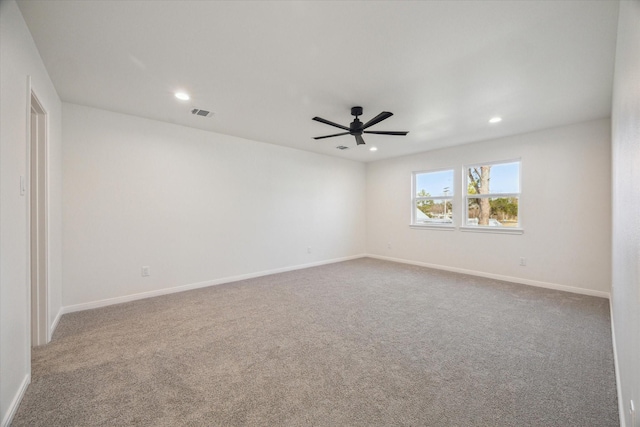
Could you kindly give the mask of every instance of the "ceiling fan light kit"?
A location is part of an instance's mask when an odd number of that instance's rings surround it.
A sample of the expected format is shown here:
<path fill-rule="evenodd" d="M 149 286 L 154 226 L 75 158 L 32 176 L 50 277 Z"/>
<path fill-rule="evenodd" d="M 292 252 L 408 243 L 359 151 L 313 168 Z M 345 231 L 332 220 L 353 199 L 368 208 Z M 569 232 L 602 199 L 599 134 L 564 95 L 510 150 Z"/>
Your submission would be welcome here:
<path fill-rule="evenodd" d="M 351 108 L 351 113 L 355 118 L 351 123 L 349 127 L 341 125 L 319 117 L 314 117 L 313 120 L 332 126 L 345 130 L 345 132 L 317 137 L 314 137 L 315 140 L 333 137 L 347 135 L 352 135 L 355 137 L 357 145 L 364 145 L 365 141 L 362 137 L 363 134 L 372 134 L 387 135 L 404 136 L 408 134 L 408 131 L 367 131 L 368 128 L 392 116 L 393 113 L 383 111 L 374 118 L 363 124 L 358 118 L 363 112 L 363 108 L 360 106 L 355 106 Z"/>

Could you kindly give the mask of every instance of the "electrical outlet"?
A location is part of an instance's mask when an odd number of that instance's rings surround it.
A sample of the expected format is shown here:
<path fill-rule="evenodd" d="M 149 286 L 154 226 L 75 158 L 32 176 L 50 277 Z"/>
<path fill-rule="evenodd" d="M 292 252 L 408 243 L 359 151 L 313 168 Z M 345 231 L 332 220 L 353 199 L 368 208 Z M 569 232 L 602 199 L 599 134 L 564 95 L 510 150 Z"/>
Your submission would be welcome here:
<path fill-rule="evenodd" d="M 141 268 L 141 275 L 144 277 L 150 276 L 150 267 L 148 266 L 144 266 L 142 267 Z"/>
<path fill-rule="evenodd" d="M 388 249 L 392 249 L 392 247 L 391 242 L 388 242 L 387 247 Z"/>
<path fill-rule="evenodd" d="M 526 258 L 522 257 L 520 257 L 520 260 L 519 265 L 522 266 L 526 266 Z"/>
<path fill-rule="evenodd" d="M 312 253 L 312 250 L 310 246 L 308 247 L 307 248 L 307 253 L 310 254 Z"/>

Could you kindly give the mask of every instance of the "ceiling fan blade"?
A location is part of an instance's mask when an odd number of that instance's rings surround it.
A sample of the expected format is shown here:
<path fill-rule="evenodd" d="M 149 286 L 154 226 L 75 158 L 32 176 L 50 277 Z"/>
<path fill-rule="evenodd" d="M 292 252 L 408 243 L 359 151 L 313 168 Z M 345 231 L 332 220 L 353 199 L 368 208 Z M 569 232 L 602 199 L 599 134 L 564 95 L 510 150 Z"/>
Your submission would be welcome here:
<path fill-rule="evenodd" d="M 357 145 L 364 145 L 365 143 L 361 135 L 355 135 L 355 138 L 357 142 Z"/>
<path fill-rule="evenodd" d="M 365 129 L 378 123 L 392 116 L 394 114 L 390 112 L 383 112 L 378 115 L 363 125 L 362 129 Z"/>
<path fill-rule="evenodd" d="M 343 129 L 349 131 L 350 129 L 351 128 L 332 122 L 327 120 L 316 116 L 316 117 L 313 118 L 313 120 L 329 125 Z"/>
<path fill-rule="evenodd" d="M 315 140 L 321 139 L 333 137 L 345 135 L 349 134 L 349 132 L 344 132 L 342 133 L 341 133 L 329 135 L 317 137 L 312 138 L 315 139 L 317 139 Z"/>
<path fill-rule="evenodd" d="M 364 133 L 371 134 L 391 135 L 404 136 L 408 134 L 410 132 L 406 131 L 364 131 Z"/>

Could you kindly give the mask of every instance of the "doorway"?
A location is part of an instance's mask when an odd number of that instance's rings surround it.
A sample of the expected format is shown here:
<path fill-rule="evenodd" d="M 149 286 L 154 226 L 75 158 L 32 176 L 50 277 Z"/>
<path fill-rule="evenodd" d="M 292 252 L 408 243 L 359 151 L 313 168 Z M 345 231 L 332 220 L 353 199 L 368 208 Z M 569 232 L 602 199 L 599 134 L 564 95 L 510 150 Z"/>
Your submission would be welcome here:
<path fill-rule="evenodd" d="M 48 341 L 48 270 L 47 266 L 48 252 L 48 233 L 47 166 L 47 151 L 46 113 L 35 94 L 31 91 L 30 104 L 30 119 L 29 172 L 30 239 L 31 325 L 31 340 L 32 346 L 45 345 Z"/>

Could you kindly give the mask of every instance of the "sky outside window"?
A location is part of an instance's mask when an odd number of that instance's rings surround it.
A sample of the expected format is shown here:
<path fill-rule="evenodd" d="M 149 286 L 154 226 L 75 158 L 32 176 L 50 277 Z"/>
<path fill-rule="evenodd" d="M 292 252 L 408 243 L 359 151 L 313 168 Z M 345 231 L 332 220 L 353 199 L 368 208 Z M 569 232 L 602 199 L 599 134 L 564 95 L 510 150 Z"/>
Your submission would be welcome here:
<path fill-rule="evenodd" d="M 520 162 L 514 162 L 512 163 L 507 163 L 491 165 L 490 174 L 489 193 L 520 193 L 519 182 L 519 170 Z M 474 167 L 479 169 L 482 166 L 474 166 Z"/>
<path fill-rule="evenodd" d="M 416 196 L 423 190 L 432 197 L 446 196 L 450 196 L 454 194 L 453 170 L 446 170 L 446 171 L 422 173 L 423 174 L 416 174 Z M 448 193 L 444 192 L 445 188 L 448 188 Z"/>

